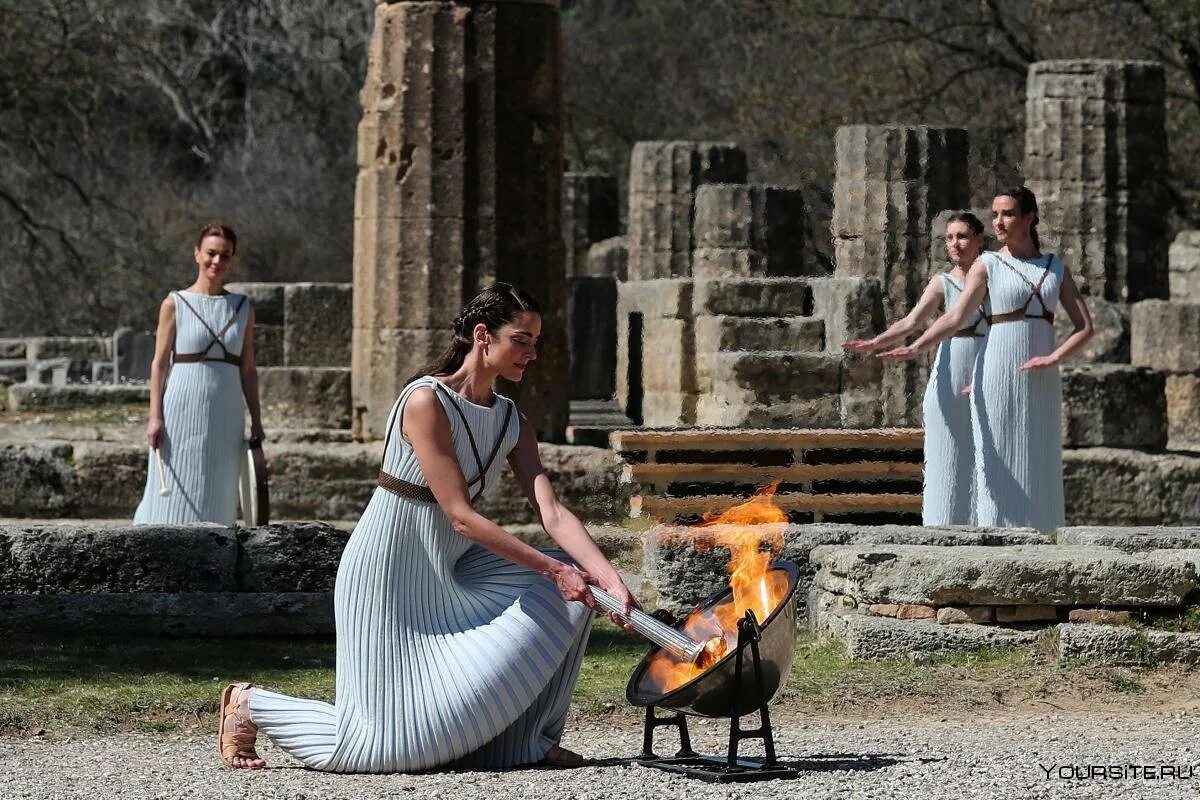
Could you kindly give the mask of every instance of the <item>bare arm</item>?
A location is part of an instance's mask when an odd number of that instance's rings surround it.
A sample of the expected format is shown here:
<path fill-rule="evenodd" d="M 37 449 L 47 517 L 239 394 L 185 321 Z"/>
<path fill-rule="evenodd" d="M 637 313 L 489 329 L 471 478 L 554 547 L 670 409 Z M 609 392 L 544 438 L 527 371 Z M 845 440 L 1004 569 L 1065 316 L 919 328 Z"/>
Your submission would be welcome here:
<path fill-rule="evenodd" d="M 262 426 L 257 371 L 255 360 L 253 337 L 255 318 L 255 311 L 252 304 L 248 313 L 246 330 L 243 340 L 241 355 L 240 377 L 244 398 L 251 422 L 250 431 L 251 437 L 261 441 L 264 437 L 264 431 Z"/>
<path fill-rule="evenodd" d="M 871 353 L 889 346 L 904 339 L 916 330 L 940 308 L 944 300 L 944 291 L 941 281 L 935 277 L 928 283 L 914 308 L 903 318 L 872 339 L 847 341 L 843 345 L 843 349 L 857 353 Z"/>
<path fill-rule="evenodd" d="M 587 576 L 575 568 L 556 560 L 521 541 L 478 513 L 471 504 L 466 481 L 455 454 L 450 423 L 442 406 L 430 388 L 422 387 L 414 391 L 405 406 L 402 433 L 412 445 L 419 465 L 437 502 L 450 521 L 455 531 L 501 557 L 552 578 L 565 598 L 583 602 L 591 608 L 595 605 L 587 586 Z"/>
<path fill-rule="evenodd" d="M 568 553 L 583 570 L 595 578 L 600 586 L 624 602 L 627 608 L 638 605 L 613 566 L 602 553 L 578 518 L 560 502 L 542 465 L 535 432 L 528 420 L 522 414 L 520 438 L 508 459 L 518 483 L 536 511 L 543 529 Z"/>
<path fill-rule="evenodd" d="M 171 366 L 171 357 L 175 336 L 176 323 L 174 298 L 169 295 L 160 305 L 159 318 L 156 334 L 155 351 L 151 364 L 150 387 L 150 408 L 147 429 L 147 439 L 151 448 L 156 449 L 161 445 L 165 427 L 163 415 L 163 400 L 166 382 Z"/>
<path fill-rule="evenodd" d="M 1073 323 L 1074 331 L 1050 356 L 1032 358 L 1022 365 L 1022 370 L 1052 367 L 1061 363 L 1076 354 L 1094 335 L 1093 322 L 1085 301 L 1070 273 L 1064 269 L 1064 278 L 1060 293 L 1061 305 Z"/>
<path fill-rule="evenodd" d="M 964 290 L 951 308 L 922 334 L 913 344 L 882 353 L 878 357 L 890 360 L 911 360 L 946 339 L 962 328 L 968 316 L 982 303 L 987 291 L 987 271 L 981 259 L 977 259 L 971 266 L 964 283 Z"/>

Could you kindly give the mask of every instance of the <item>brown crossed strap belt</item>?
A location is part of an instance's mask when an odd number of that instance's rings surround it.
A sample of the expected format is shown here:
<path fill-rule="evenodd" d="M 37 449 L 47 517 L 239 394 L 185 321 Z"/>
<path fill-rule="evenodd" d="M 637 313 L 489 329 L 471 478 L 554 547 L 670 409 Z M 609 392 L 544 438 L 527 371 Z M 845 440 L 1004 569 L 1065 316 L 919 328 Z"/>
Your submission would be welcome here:
<path fill-rule="evenodd" d="M 1045 311 L 1041 314 L 1028 314 L 1025 308 L 1021 308 L 1013 311 L 1002 314 L 992 316 L 989 324 L 994 325 L 1002 323 L 1019 321 L 1027 319 L 1042 319 L 1052 324 L 1055 318 L 1053 312 Z"/>
<path fill-rule="evenodd" d="M 479 488 L 470 498 L 472 506 L 482 495 L 487 471 L 495 460 L 506 437 L 514 405 L 508 404 L 500 433 L 485 463 L 481 458 L 469 424 L 461 409 L 450 395 L 450 392 L 434 379 L 433 386 L 434 390 L 445 395 L 462 420 L 478 470 L 477 476 L 467 482 L 468 489 L 478 482 Z M 421 502 L 436 503 L 436 498 L 429 487 L 412 483 L 380 470 L 377 481 L 378 486 L 398 496 Z M 386 456 L 392 430 L 402 427 L 404 407 L 402 403 L 396 424 L 388 429 L 385 439 L 384 452 Z"/>
<path fill-rule="evenodd" d="M 177 353 L 173 356 L 173 363 L 189 363 L 205 361 L 211 361 L 228 363 L 240 367 L 242 363 L 241 355 L 236 355 L 226 352 L 223 356 L 219 357 L 210 356 L 206 353 L 181 354 Z"/>
<path fill-rule="evenodd" d="M 1054 314 L 1046 308 L 1045 302 L 1041 295 L 1041 289 L 1046 278 L 1050 273 L 1054 257 L 1052 253 L 1047 256 L 1043 273 L 1036 285 L 1022 274 L 1002 256 L 997 254 L 998 259 L 1007 266 L 1030 287 L 1031 293 L 1021 308 L 991 316 L 987 320 L 990 325 L 1020 321 L 1027 319 L 1041 319 L 1053 325 Z M 1029 306 L 1036 297 L 1043 310 L 1041 314 L 1032 314 L 1028 313 Z"/>
<path fill-rule="evenodd" d="M 181 294 L 176 293 L 176 297 L 185 305 L 208 331 L 213 338 L 203 352 L 185 354 L 173 353 L 173 363 L 191 363 L 208 361 L 228 363 L 240 367 L 242 363 L 241 355 L 229 353 L 222 340 L 223 336 L 236 321 L 241 308 L 247 298 L 243 295 L 239 300 L 234 310 L 232 317 L 219 332 L 214 331 L 208 324 Z M 223 354 L 220 358 L 207 355 L 214 345 L 220 347 Z"/>
<path fill-rule="evenodd" d="M 429 487 L 416 484 L 400 479 L 382 470 L 378 474 L 378 486 L 401 497 L 427 503 L 437 503 L 436 499 Z"/>
<path fill-rule="evenodd" d="M 969 337 L 973 338 L 978 337 L 983 338 L 984 334 L 977 331 L 976 326 L 969 326 L 971 327 L 964 328 L 954 333 L 952 338 L 960 338 Z"/>

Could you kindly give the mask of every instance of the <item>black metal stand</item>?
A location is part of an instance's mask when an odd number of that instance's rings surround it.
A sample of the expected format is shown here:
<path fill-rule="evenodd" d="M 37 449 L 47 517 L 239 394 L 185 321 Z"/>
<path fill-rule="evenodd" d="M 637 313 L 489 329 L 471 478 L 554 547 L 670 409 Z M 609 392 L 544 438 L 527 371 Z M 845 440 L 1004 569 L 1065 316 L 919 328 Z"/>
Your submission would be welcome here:
<path fill-rule="evenodd" d="M 791 779 L 799 776 L 799 770 L 781 766 L 777 762 L 763 678 L 759 647 L 760 629 L 753 612 L 748 610 L 745 617 L 738 622 L 738 640 L 735 653 L 734 687 L 741 687 L 743 669 L 746 665 L 745 652 L 749 648 L 760 723 L 758 728 L 742 729 L 740 718 L 741 707 L 731 709 L 729 745 L 726 758 L 699 755 L 692 751 L 686 716 L 679 712 L 666 717 L 657 717 L 654 705 L 647 706 L 642 754 L 634 761 L 641 765 L 677 773 L 711 782 L 747 782 L 775 779 Z M 654 751 L 654 730 L 665 725 L 677 726 L 680 733 L 680 750 L 674 758 L 661 758 Z M 741 742 L 747 739 L 762 739 L 766 758 L 741 758 L 738 754 Z"/>

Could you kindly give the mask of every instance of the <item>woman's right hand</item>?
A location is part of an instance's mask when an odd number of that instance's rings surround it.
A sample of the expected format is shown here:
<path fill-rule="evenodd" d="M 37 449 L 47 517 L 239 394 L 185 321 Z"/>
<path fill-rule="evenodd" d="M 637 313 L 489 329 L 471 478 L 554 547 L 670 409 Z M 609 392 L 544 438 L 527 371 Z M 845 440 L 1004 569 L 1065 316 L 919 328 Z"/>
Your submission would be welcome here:
<path fill-rule="evenodd" d="M 571 565 L 562 564 L 554 570 L 552 576 L 556 587 L 567 601 L 575 601 L 583 603 L 591 609 L 595 609 L 595 601 L 588 586 L 596 581 L 586 573 Z"/>
<path fill-rule="evenodd" d="M 151 418 L 147 426 L 147 438 L 149 445 L 152 449 L 159 449 L 163 439 L 165 431 L 165 426 L 162 419 Z"/>

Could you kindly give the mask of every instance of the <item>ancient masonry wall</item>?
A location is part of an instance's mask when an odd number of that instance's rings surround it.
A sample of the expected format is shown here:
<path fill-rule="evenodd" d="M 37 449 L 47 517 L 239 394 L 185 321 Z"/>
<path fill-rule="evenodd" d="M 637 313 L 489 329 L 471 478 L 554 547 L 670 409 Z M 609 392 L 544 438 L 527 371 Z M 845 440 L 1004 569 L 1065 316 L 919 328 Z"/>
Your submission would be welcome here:
<path fill-rule="evenodd" d="M 470 5 L 446 2 L 380 2 L 376 7 L 359 128 L 355 229 L 352 387 L 356 432 L 363 438 L 382 437 L 389 409 L 407 379 L 447 347 L 451 322 L 467 298 L 493 280 L 508 281 L 531 290 L 543 307 L 543 346 L 537 369 L 519 386 L 507 386 L 544 440 L 561 440 L 567 419 L 567 354 L 565 330 L 564 246 L 561 227 L 562 125 L 561 40 L 558 2 L 484 2 Z"/>

